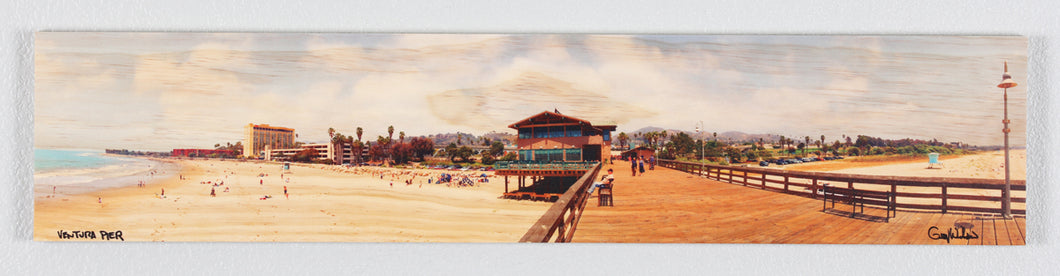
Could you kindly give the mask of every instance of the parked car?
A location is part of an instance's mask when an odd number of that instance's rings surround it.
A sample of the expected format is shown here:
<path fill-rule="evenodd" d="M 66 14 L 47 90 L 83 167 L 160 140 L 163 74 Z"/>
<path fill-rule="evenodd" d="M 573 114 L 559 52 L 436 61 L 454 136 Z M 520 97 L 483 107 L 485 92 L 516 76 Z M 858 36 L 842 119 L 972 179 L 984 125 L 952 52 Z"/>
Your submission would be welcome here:
<path fill-rule="evenodd" d="M 760 161 L 759 164 L 759 166 L 765 167 L 769 165 L 769 162 L 765 161 Z"/>

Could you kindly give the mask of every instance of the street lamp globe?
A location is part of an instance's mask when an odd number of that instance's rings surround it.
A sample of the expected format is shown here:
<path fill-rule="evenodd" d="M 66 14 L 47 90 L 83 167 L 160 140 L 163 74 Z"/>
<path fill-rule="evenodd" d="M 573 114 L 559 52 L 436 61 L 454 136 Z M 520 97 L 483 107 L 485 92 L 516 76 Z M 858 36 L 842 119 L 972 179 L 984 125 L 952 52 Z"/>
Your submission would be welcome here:
<path fill-rule="evenodd" d="M 999 88 L 1009 88 L 1014 87 L 1018 85 L 1019 84 L 1012 80 L 1011 76 L 1008 71 L 1007 66 L 1007 60 L 1004 65 L 1004 72 L 1002 78 L 1002 82 L 996 86 Z"/>

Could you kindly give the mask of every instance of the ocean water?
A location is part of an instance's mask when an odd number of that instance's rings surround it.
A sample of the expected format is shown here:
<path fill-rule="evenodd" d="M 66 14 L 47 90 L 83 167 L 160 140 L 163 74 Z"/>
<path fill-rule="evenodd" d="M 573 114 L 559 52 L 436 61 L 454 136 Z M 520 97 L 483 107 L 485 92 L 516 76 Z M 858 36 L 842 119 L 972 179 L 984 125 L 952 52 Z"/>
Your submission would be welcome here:
<path fill-rule="evenodd" d="M 146 159 L 110 156 L 103 155 L 103 151 L 46 149 L 34 149 L 34 171 L 35 192 L 39 194 L 51 194 L 54 186 L 57 194 L 65 194 L 80 193 L 110 188 L 134 185 L 142 180 L 148 182 L 159 179 L 165 176 L 165 172 L 173 172 L 177 170 L 171 165 Z"/>

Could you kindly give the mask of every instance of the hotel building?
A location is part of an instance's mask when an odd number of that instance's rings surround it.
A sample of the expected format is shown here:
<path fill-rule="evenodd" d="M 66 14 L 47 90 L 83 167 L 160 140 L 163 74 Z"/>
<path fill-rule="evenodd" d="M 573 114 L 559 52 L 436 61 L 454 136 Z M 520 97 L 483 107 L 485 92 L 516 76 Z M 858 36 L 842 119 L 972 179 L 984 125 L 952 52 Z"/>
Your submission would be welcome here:
<path fill-rule="evenodd" d="M 244 127 L 244 139 L 243 144 L 244 148 L 243 152 L 244 156 L 251 158 L 264 157 L 266 146 L 275 149 L 281 149 L 292 148 L 294 145 L 294 129 L 282 127 L 271 126 L 267 124 L 256 125 L 251 123 Z"/>
<path fill-rule="evenodd" d="M 268 161 L 283 161 L 290 160 L 291 156 L 295 155 L 307 149 L 314 149 L 317 153 L 316 160 L 330 160 L 335 164 L 354 163 L 354 150 L 351 144 L 339 142 L 340 143 L 323 143 L 305 144 L 297 148 L 289 148 L 273 149 L 270 147 L 266 147 L 264 157 Z"/>

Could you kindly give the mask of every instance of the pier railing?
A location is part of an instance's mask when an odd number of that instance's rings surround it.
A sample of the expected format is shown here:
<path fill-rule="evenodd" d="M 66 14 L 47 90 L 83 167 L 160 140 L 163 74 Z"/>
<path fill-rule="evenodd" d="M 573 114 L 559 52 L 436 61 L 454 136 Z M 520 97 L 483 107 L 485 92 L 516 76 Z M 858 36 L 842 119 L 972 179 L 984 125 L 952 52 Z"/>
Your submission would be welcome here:
<path fill-rule="evenodd" d="M 569 188 L 548 210 L 538 221 L 533 224 L 527 232 L 520 240 L 520 242 L 559 242 L 557 243 L 569 242 L 572 238 L 585 206 L 587 199 L 591 196 L 586 191 L 593 181 L 599 172 L 601 167 L 601 163 L 596 163 Z"/>
<path fill-rule="evenodd" d="M 598 162 L 546 162 L 524 161 L 499 161 L 494 164 L 494 170 L 590 170 Z"/>
<path fill-rule="evenodd" d="M 659 160 L 658 165 L 665 167 L 704 176 L 710 179 L 763 189 L 815 198 L 820 198 L 823 184 L 828 184 L 834 187 L 841 187 L 880 191 L 889 191 L 895 193 L 897 202 L 896 207 L 902 210 L 916 210 L 946 213 L 952 211 L 974 213 L 1001 213 L 1000 203 L 1004 180 L 991 179 L 918 177 L 864 175 L 819 172 L 790 171 L 770 168 L 729 166 L 685 162 L 670 160 Z M 1023 203 L 1024 208 L 1012 207 L 1012 214 L 1025 215 L 1026 189 L 1025 180 L 1010 180 L 1010 186 L 1013 193 L 1010 197 L 1012 203 Z M 1022 193 L 1022 197 L 1015 194 Z"/>

